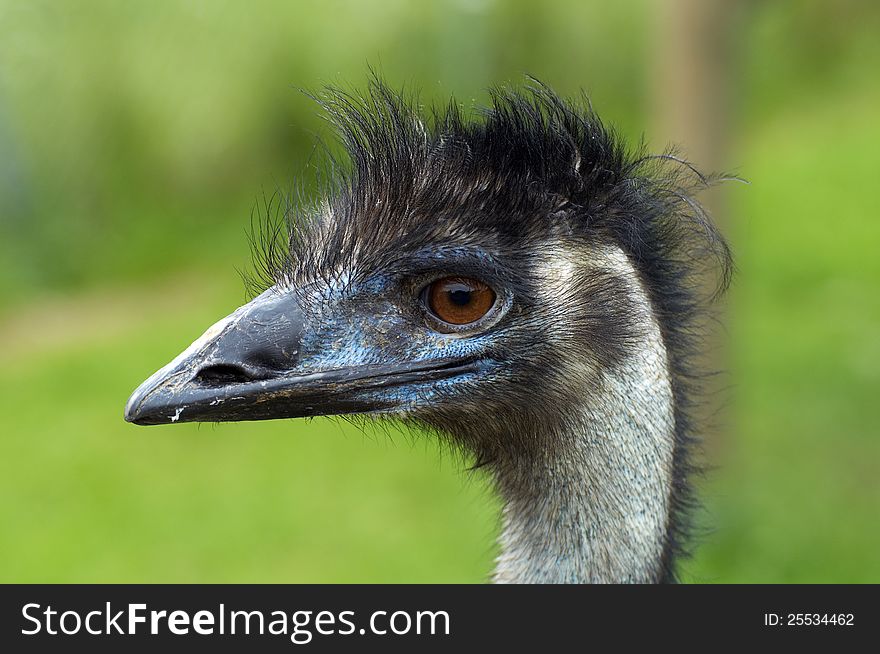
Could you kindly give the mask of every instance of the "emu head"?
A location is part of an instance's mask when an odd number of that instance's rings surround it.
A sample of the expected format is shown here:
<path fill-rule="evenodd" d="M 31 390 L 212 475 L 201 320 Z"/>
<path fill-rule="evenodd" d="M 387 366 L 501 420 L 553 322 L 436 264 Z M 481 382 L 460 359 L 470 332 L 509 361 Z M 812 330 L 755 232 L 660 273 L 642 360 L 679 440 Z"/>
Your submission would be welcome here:
<path fill-rule="evenodd" d="M 452 439 L 483 462 L 520 460 L 564 449 L 566 435 L 582 410 L 601 412 L 608 372 L 628 366 L 653 366 L 647 377 L 663 377 L 678 399 L 684 399 L 686 354 L 700 269 L 711 262 L 727 263 L 725 246 L 689 194 L 689 181 L 707 181 L 671 155 L 651 157 L 629 152 L 586 105 L 563 101 L 541 84 L 524 91 L 498 91 L 480 119 L 467 120 L 453 104 L 425 123 L 411 104 L 376 81 L 362 98 L 333 90 L 321 96 L 322 106 L 338 129 L 351 163 L 333 166 L 327 195 L 311 208 L 290 212 L 284 246 L 269 253 L 272 280 L 269 289 L 210 328 L 200 339 L 136 390 L 126 408 L 126 420 L 140 424 L 198 421 L 230 421 L 359 414 L 414 421 Z M 684 403 L 671 398 L 676 413 L 670 441 L 684 439 Z M 645 361 L 642 345 L 657 339 L 660 357 Z"/>

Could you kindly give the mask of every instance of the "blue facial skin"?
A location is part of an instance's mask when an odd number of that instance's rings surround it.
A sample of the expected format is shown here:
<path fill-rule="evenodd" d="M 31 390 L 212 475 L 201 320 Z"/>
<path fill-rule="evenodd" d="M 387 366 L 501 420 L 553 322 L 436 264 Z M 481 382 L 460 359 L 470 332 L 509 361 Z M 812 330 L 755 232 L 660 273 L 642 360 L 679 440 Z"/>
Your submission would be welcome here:
<path fill-rule="evenodd" d="M 297 374 L 361 367 L 365 365 L 459 359 L 480 361 L 477 370 L 441 380 L 361 391 L 358 399 L 391 409 L 378 409 L 380 413 L 407 413 L 416 407 L 434 404 L 462 391 L 493 367 L 491 352 L 503 329 L 503 319 L 512 304 L 511 293 L 496 279 L 488 279 L 484 271 L 494 269 L 492 258 L 483 251 L 450 248 L 434 250 L 407 259 L 406 273 L 393 277 L 378 272 L 362 280 L 343 279 L 329 285 L 321 283 L 294 290 L 275 287 L 276 293 L 295 292 L 307 321 L 300 346 Z M 470 328 L 446 334 L 435 329 L 420 296 L 422 289 L 431 282 L 446 275 L 460 275 L 478 278 L 492 286 L 497 296 L 495 306 Z"/>

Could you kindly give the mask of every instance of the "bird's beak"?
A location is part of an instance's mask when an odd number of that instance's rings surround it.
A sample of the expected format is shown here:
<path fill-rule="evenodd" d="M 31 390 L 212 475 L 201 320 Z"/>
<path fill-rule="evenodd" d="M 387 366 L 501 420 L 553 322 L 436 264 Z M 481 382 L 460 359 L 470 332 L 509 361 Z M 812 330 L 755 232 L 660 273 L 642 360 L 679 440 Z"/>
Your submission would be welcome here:
<path fill-rule="evenodd" d="M 125 420 L 136 424 L 148 425 L 198 421 L 242 421 L 384 411 L 395 406 L 394 394 L 381 392 L 391 388 L 447 378 L 472 369 L 474 364 L 448 360 L 365 365 L 316 371 L 302 364 L 302 347 L 306 330 L 304 318 L 295 296 L 271 289 L 217 323 L 170 363 L 148 378 L 131 396 L 125 408 Z"/>

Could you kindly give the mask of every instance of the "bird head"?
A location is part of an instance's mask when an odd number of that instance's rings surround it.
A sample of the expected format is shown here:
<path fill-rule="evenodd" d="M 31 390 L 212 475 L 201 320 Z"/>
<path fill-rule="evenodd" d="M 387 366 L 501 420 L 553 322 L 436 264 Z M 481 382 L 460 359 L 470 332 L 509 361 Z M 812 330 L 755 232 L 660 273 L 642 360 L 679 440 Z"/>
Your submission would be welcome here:
<path fill-rule="evenodd" d="M 483 452 L 499 447 L 511 425 L 546 425 L 565 418 L 558 408 L 589 392 L 644 334 L 646 294 L 656 314 L 690 310 L 680 280 L 697 258 L 695 241 L 718 253 L 716 235 L 689 202 L 678 172 L 668 172 L 669 159 L 628 152 L 585 103 L 567 103 L 539 83 L 524 91 L 496 91 L 490 108 L 471 120 L 454 104 L 423 121 L 413 103 L 376 81 L 363 96 L 332 89 L 318 98 L 348 153 L 348 163 L 332 164 L 325 194 L 311 206 L 287 210 L 282 247 L 272 246 L 267 258 L 272 277 L 264 292 L 220 321 L 135 391 L 126 406 L 125 420 L 144 425 L 194 421 L 231 421 L 360 414 L 411 420 L 460 437 Z"/>

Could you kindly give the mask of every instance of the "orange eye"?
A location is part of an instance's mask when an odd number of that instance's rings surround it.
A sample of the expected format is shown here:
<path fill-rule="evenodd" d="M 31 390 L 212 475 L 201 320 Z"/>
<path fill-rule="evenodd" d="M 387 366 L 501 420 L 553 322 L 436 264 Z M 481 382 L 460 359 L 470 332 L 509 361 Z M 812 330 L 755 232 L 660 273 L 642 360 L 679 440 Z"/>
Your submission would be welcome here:
<path fill-rule="evenodd" d="M 491 309 L 495 302 L 496 294 L 489 286 L 482 282 L 471 278 L 461 277 L 446 277 L 431 283 L 425 290 L 425 297 L 428 307 L 435 316 L 441 320 L 454 325 L 466 325 L 477 321 L 485 315 Z"/>

